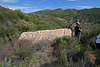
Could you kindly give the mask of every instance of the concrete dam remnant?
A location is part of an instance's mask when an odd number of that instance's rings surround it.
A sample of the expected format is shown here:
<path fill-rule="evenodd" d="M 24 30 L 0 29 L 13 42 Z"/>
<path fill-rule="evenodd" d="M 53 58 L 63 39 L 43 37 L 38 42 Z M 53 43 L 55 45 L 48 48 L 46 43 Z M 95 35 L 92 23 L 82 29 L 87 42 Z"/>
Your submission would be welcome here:
<path fill-rule="evenodd" d="M 54 39 L 67 35 L 71 36 L 71 30 L 69 29 L 63 28 L 65 29 L 61 29 L 49 30 L 45 30 L 32 32 L 23 32 L 19 38 L 18 41 L 22 41 L 27 40 L 32 42 L 33 43 L 34 43 L 40 40 L 45 40 L 43 39 L 50 41 L 51 43 Z"/>

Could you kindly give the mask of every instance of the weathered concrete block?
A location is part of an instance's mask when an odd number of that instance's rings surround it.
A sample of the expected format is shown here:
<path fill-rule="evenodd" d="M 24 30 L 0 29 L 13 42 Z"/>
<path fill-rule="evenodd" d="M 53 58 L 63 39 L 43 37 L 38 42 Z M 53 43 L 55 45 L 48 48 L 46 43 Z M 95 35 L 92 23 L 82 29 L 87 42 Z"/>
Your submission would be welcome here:
<path fill-rule="evenodd" d="M 61 29 L 49 30 L 45 30 L 32 32 L 23 32 L 19 38 L 18 41 L 25 41 L 23 40 L 27 41 L 26 40 L 33 42 L 31 43 L 35 43 L 36 42 L 44 39 L 50 41 L 51 42 L 55 39 L 61 37 L 65 35 L 67 35 L 71 36 L 71 30 L 69 29 L 63 28 L 65 29 Z"/>

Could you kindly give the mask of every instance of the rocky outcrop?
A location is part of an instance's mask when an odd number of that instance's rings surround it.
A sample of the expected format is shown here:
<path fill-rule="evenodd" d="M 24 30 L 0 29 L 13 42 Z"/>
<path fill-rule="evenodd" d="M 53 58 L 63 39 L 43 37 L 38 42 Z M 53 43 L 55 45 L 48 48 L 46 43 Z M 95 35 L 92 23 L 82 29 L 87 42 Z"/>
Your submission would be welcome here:
<path fill-rule="evenodd" d="M 33 43 L 34 43 L 41 40 L 49 40 L 47 41 L 51 42 L 56 38 L 63 37 L 61 36 L 67 35 L 71 36 L 71 30 L 69 29 L 57 29 L 55 30 L 45 30 L 33 32 L 23 32 L 19 38 L 19 41 L 27 40 L 32 42 Z"/>

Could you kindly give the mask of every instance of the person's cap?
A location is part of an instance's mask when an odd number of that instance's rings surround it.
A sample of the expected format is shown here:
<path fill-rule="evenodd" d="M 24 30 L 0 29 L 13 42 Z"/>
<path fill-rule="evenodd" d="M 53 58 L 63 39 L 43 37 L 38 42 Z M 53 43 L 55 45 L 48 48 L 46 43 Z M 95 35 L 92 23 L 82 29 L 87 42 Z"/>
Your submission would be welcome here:
<path fill-rule="evenodd" d="M 79 21 L 77 19 L 75 23 L 79 23 Z"/>

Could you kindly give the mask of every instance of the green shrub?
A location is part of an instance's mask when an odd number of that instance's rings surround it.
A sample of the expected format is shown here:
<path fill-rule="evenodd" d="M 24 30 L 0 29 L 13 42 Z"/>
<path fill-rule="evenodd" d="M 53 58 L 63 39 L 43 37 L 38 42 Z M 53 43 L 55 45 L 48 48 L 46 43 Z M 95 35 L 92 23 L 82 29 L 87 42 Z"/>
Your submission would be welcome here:
<path fill-rule="evenodd" d="M 24 46 L 17 47 L 14 53 L 14 54 L 18 59 L 23 60 L 27 57 L 31 56 L 32 52 L 32 48 L 27 45 L 22 45 Z"/>
<path fill-rule="evenodd" d="M 70 45 L 75 44 L 77 43 L 73 43 L 76 41 L 75 39 L 69 36 L 63 36 L 61 39 L 62 44 L 66 45 Z M 74 41 L 74 40 L 75 40 L 75 41 Z"/>
<path fill-rule="evenodd" d="M 11 60 L 7 61 L 7 58 L 5 58 L 5 60 L 0 63 L 0 67 L 11 67 Z"/>
<path fill-rule="evenodd" d="M 11 21 L 16 24 L 18 24 L 18 21 L 14 19 Z"/>
<path fill-rule="evenodd" d="M 99 30 L 100 25 L 99 24 L 95 24 L 91 27 L 94 27 L 92 28 L 88 31 L 83 31 L 82 33 L 81 40 L 82 44 L 88 45 L 92 48 L 96 48 L 96 46 L 95 45 L 97 36 L 100 32 L 100 28 Z"/>
<path fill-rule="evenodd" d="M 64 67 L 75 67 L 73 66 L 78 67 L 83 66 L 83 67 L 88 63 L 88 59 L 87 58 L 84 54 L 86 50 L 87 47 L 82 44 L 78 45 L 78 43 L 77 39 L 73 38 L 69 36 L 65 36 L 61 37 L 61 43 L 59 45 L 59 49 L 60 55 L 61 56 L 57 57 L 57 61 L 62 65 L 62 67 L 66 66 Z M 76 45 L 80 46 L 80 51 L 77 47 L 76 49 Z"/>
<path fill-rule="evenodd" d="M 15 52 L 14 50 L 14 57 L 15 55 L 14 59 L 16 59 L 20 61 L 20 63 L 19 64 L 23 67 L 35 67 L 35 65 L 37 65 L 41 63 L 41 59 L 40 56 L 36 55 L 35 52 L 35 51 L 31 45 L 30 43 L 29 45 L 29 41 L 25 40 L 27 41 L 22 41 L 18 43 L 18 47 L 17 45 Z"/>
<path fill-rule="evenodd" d="M 91 52 L 94 54 L 95 54 L 97 55 L 95 56 L 100 58 L 100 52 L 99 54 L 100 50 L 95 50 Z"/>
<path fill-rule="evenodd" d="M 68 64 L 68 58 L 67 54 L 70 52 L 74 51 L 75 44 L 76 46 L 77 44 L 77 40 L 69 36 L 65 36 L 61 37 L 60 41 L 61 39 L 61 44 L 59 46 L 60 55 L 62 56 L 58 57 L 58 60 L 56 61 L 58 61 L 62 64 L 66 64 L 64 65 Z M 72 54 L 73 54 L 73 53 L 72 52 Z M 70 56 L 70 58 L 71 58 L 71 57 Z"/>
<path fill-rule="evenodd" d="M 9 60 L 8 61 L 6 57 L 3 62 L 2 60 L 0 63 L 0 67 L 12 67 L 11 62 L 11 59 Z M 15 65 L 13 67 L 17 67 Z"/>
<path fill-rule="evenodd" d="M 22 23 L 18 25 L 18 30 L 22 32 L 26 32 L 32 30 L 32 27 L 30 25 L 23 23 Z"/>
<path fill-rule="evenodd" d="M 34 53 L 33 53 L 32 57 L 25 60 L 24 65 L 24 66 L 28 67 L 32 67 L 39 66 L 42 62 L 42 61 L 41 57 L 40 57 Z"/>
<path fill-rule="evenodd" d="M 29 16 L 25 16 L 24 18 L 26 21 L 30 21 L 30 20 Z"/>
<path fill-rule="evenodd" d="M 22 10 L 15 10 L 14 12 L 19 18 L 23 19 L 25 15 L 20 11 Z"/>

